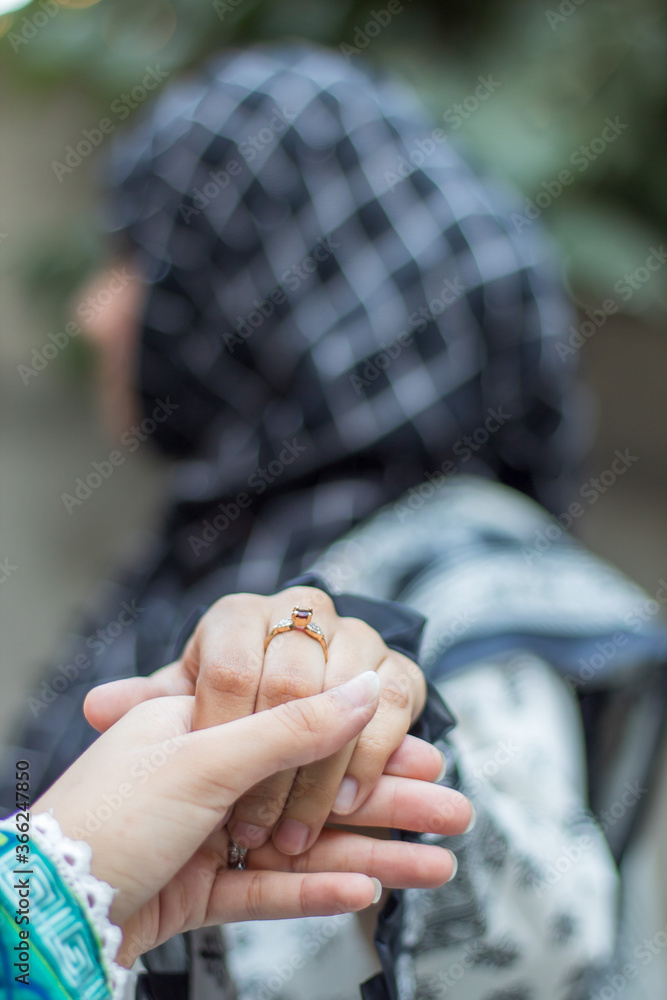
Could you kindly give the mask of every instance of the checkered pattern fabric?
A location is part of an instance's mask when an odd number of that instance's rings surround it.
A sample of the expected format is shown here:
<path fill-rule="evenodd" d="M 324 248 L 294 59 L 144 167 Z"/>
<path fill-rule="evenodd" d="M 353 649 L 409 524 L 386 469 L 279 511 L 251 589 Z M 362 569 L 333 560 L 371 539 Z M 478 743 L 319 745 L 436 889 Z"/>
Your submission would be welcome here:
<path fill-rule="evenodd" d="M 555 341 L 566 329 L 569 315 L 536 226 L 517 234 L 509 221 L 512 204 L 476 177 L 450 143 L 430 140 L 433 124 L 412 94 L 394 81 L 375 78 L 330 51 L 301 45 L 234 52 L 213 62 L 201 78 L 169 88 L 117 153 L 112 172 L 111 226 L 127 238 L 149 283 L 138 377 L 146 415 L 167 396 L 179 406 L 154 436 L 168 452 L 197 459 L 180 479 L 180 508 L 172 530 L 181 543 L 173 554 L 188 579 L 200 577 L 229 556 L 229 548 L 247 539 L 250 563 L 259 544 L 265 577 L 273 587 L 282 574 L 268 571 L 295 552 L 317 551 L 358 518 L 450 461 L 478 468 L 556 508 L 559 488 L 576 460 L 571 373 L 556 354 Z M 240 493 L 249 493 L 252 510 L 221 537 L 197 547 L 205 522 Z M 293 494 L 280 528 L 281 552 L 262 530 L 254 541 L 252 529 L 277 495 Z M 284 456 L 287 441 L 299 454 Z"/>

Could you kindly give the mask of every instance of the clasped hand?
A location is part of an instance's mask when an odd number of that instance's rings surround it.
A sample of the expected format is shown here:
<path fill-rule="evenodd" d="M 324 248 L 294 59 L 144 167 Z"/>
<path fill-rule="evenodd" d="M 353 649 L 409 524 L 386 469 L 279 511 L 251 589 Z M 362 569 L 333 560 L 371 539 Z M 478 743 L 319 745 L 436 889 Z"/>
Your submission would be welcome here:
<path fill-rule="evenodd" d="M 71 834 L 106 788 L 114 792 L 147 753 L 170 741 L 177 749 L 147 775 L 140 794 L 128 796 L 120 809 L 87 838 L 93 849 L 93 872 L 118 889 L 111 916 L 124 931 L 123 962 L 130 965 L 136 955 L 182 930 L 225 921 L 330 913 L 364 908 L 375 898 L 374 877 L 387 887 L 432 887 L 446 882 L 453 872 L 453 855 L 437 847 L 381 840 L 322 826 L 343 821 L 346 826 L 400 828 L 444 834 L 462 834 L 473 816 L 470 804 L 460 793 L 434 784 L 443 764 L 436 748 L 405 734 L 424 706 L 425 684 L 421 671 L 410 659 L 388 649 L 378 634 L 364 622 L 337 616 L 330 597 L 317 589 L 297 586 L 270 597 L 242 594 L 221 598 L 202 619 L 179 660 L 147 677 L 117 681 L 92 690 L 85 703 L 86 718 L 104 734 L 49 790 L 35 808 L 52 808 L 65 833 Z M 264 637 L 294 606 L 311 607 L 330 644 L 327 664 L 319 643 L 297 630 L 277 636 L 264 652 Z M 229 833 L 240 845 L 250 847 L 247 871 L 227 871 Z"/>

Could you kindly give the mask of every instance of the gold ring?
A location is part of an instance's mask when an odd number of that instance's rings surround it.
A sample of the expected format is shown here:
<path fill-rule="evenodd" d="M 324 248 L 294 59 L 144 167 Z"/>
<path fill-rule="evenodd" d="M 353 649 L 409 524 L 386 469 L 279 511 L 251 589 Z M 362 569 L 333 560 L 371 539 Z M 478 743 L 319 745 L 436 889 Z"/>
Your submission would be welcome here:
<path fill-rule="evenodd" d="M 306 608 L 294 607 L 290 618 L 280 620 L 271 630 L 265 640 L 264 647 L 265 651 L 273 637 L 280 633 L 293 630 L 298 630 L 310 636 L 318 641 L 322 648 L 326 662 L 328 658 L 328 652 L 326 639 L 323 630 L 311 621 L 313 612 L 313 608 Z"/>

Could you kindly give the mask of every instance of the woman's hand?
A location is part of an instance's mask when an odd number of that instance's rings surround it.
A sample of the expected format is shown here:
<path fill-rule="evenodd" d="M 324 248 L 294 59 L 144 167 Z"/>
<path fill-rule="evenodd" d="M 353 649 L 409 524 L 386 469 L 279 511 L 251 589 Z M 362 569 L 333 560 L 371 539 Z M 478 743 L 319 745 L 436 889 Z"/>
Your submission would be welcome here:
<path fill-rule="evenodd" d="M 257 848 L 273 834 L 274 845 L 285 854 L 300 854 L 313 846 L 330 812 L 346 818 L 364 803 L 425 703 L 426 683 L 415 662 L 389 649 L 375 630 L 359 619 L 338 617 L 331 598 L 319 589 L 299 586 L 269 597 L 246 594 L 230 595 L 219 600 L 201 619 L 180 660 L 147 677 L 118 681 L 91 691 L 85 705 L 86 717 L 100 732 L 116 721 L 128 708 L 152 697 L 176 694 L 195 694 L 194 728 L 199 729 L 217 725 L 327 690 L 369 669 L 377 672 L 381 682 L 379 709 L 359 736 L 325 760 L 298 769 L 290 768 L 259 783 L 237 803 L 229 824 L 230 833 L 241 846 Z M 295 606 L 313 608 L 313 621 L 324 630 L 330 651 L 327 664 L 319 643 L 297 630 L 276 635 L 264 652 L 264 639 L 277 620 L 288 617 Z M 423 744 L 412 749 L 415 769 L 411 776 L 433 781 L 433 759 L 437 752 Z"/>
<path fill-rule="evenodd" d="M 453 855 L 439 847 L 375 840 L 340 831 L 325 831 L 314 848 L 296 858 L 284 858 L 271 843 L 248 855 L 248 871 L 227 870 L 228 836 L 224 826 L 238 797 L 277 770 L 286 771 L 336 753 L 367 726 L 378 706 L 378 677 L 370 671 L 343 686 L 226 724 L 191 732 L 196 699 L 186 696 L 150 700 L 133 708 L 92 745 L 34 805 L 34 813 L 51 809 L 66 835 L 92 845 L 92 873 L 118 890 L 110 916 L 123 929 L 124 941 L 118 960 L 130 966 L 137 955 L 183 930 L 220 922 L 334 913 L 365 908 L 376 898 L 373 876 L 388 886 L 432 887 L 447 881 L 452 873 Z M 449 834 L 462 833 L 470 820 L 470 805 L 460 792 L 398 776 L 383 777 L 362 808 L 348 817 L 349 824 L 389 826 L 399 821 L 409 828 Z M 409 744 L 395 753 L 393 766 L 397 774 L 412 767 Z"/>

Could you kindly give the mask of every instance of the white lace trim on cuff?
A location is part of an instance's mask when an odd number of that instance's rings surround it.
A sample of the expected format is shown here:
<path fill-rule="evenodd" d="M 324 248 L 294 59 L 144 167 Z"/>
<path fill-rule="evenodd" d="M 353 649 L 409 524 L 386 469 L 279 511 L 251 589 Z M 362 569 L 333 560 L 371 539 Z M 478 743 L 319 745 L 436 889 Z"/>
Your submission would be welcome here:
<path fill-rule="evenodd" d="M 124 1000 L 129 979 L 134 978 L 129 971 L 115 962 L 115 958 L 122 941 L 122 931 L 109 920 L 109 911 L 116 891 L 107 883 L 96 878 L 90 871 L 92 855 L 91 847 L 87 842 L 80 840 L 74 841 L 64 835 L 57 820 L 48 812 L 33 815 L 31 834 L 41 850 L 51 858 L 63 880 L 75 895 L 83 908 L 89 923 L 94 928 L 102 950 L 102 961 L 113 990 L 113 1000 Z"/>

